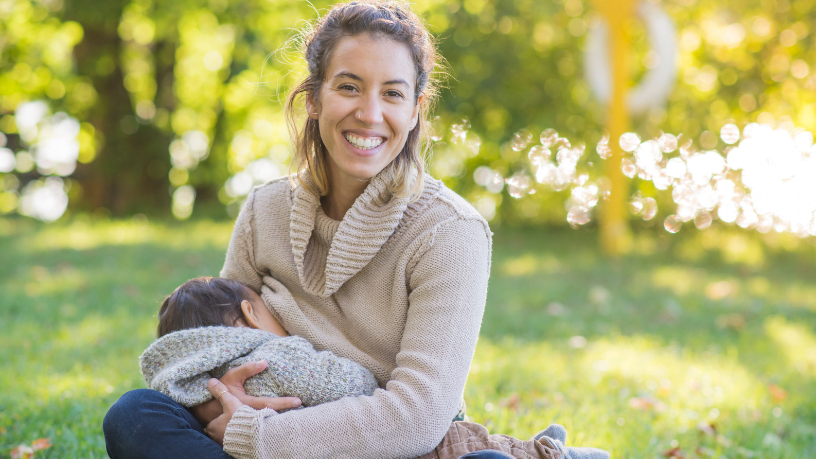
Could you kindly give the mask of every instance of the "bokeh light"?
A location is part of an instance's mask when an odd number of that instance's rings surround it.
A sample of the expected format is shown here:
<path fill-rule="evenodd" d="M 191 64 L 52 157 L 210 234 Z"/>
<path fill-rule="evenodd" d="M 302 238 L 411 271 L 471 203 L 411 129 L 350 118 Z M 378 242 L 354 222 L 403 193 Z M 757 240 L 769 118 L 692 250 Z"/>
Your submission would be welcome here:
<path fill-rule="evenodd" d="M 712 149 L 697 151 L 685 136 L 665 133 L 655 139 L 642 141 L 636 133 L 624 133 L 619 140 L 621 148 L 629 153 L 621 160 L 622 173 L 631 178 L 650 182 L 658 193 L 665 192 L 675 204 L 672 214 L 664 218 L 664 228 L 671 233 L 677 233 L 684 223 L 692 221 L 697 229 L 703 230 L 711 226 L 715 218 L 721 222 L 759 231 L 789 232 L 802 237 L 816 234 L 816 149 L 812 133 L 799 128 L 786 129 L 758 123 L 748 123 L 741 134 L 736 124 L 728 123 L 719 130 L 721 140 L 729 146 L 723 151 Z M 589 174 L 576 171 L 590 160 L 584 155 L 585 147 L 581 142 L 575 145 L 552 129 L 547 129 L 540 136 L 542 144 L 531 148 L 527 156 L 534 183 L 525 172 L 517 172 L 507 179 L 487 166 L 481 166 L 474 172 L 474 181 L 492 193 L 500 193 L 506 184 L 510 196 L 519 199 L 535 192 L 535 181 L 554 191 L 570 190 L 570 196 L 566 201 L 567 221 L 574 228 L 592 221 L 592 209 L 609 194 L 599 186 L 604 177 L 591 180 Z M 658 214 L 657 201 L 652 197 L 644 197 L 638 191 L 629 201 L 630 212 L 648 221 Z M 599 141 L 596 151 L 602 160 L 608 153 L 608 137 Z M 529 138 L 526 131 L 519 131 L 513 137 L 514 148 Z M 555 161 L 551 160 L 550 148 L 556 149 Z"/>

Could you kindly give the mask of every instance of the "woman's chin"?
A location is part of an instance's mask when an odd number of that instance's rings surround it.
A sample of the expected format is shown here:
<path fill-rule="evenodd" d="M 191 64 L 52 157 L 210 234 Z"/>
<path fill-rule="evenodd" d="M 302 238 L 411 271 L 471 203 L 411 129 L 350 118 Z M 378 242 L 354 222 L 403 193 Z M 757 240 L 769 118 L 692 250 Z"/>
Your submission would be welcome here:
<path fill-rule="evenodd" d="M 388 162 L 382 160 L 382 158 L 376 157 L 370 157 L 366 158 L 354 158 L 355 160 L 349 161 L 344 165 L 341 168 L 345 174 L 358 180 L 365 181 L 369 180 L 378 174 L 387 166 Z"/>

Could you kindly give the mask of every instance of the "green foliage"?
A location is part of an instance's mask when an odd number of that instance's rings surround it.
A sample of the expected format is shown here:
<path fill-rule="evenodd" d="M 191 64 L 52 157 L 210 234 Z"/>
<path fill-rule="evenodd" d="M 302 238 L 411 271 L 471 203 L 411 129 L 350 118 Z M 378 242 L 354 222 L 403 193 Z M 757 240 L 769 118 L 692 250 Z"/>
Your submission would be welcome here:
<path fill-rule="evenodd" d="M 25 152 L 27 144 L 18 138 L 12 113 L 22 101 L 45 99 L 54 112 L 62 110 L 82 121 L 80 165 L 69 184 L 73 210 L 107 209 L 115 214 L 168 213 L 173 191 L 188 184 L 195 188 L 197 208 L 228 204 L 235 211 L 250 184 L 287 171 L 290 147 L 282 112 L 283 98 L 304 69 L 297 53 L 297 32 L 332 5 L 329 1 L 306 2 L 242 0 L 234 1 L 155 2 L 151 0 L 123 0 L 103 3 L 73 0 L 5 0 L 0 7 L 0 127 L 8 135 L 9 149 Z M 583 77 L 583 44 L 589 29 L 601 21 L 590 2 L 578 0 L 531 1 L 501 0 L 424 0 L 413 4 L 437 37 L 450 74 L 437 111 L 443 129 L 467 116 L 482 146 L 473 153 L 463 152 L 448 139 L 437 145 L 429 169 L 472 202 L 484 200 L 503 205 L 497 219 L 512 221 L 563 222 L 565 193 L 544 192 L 520 202 L 487 193 L 471 180 L 476 167 L 486 164 L 506 177 L 524 168 L 526 151 L 517 152 L 507 145 L 512 133 L 524 127 L 536 135 L 549 126 L 575 141 L 585 142 L 591 155 L 605 125 L 605 108 L 594 99 Z M 635 119 L 633 128 L 647 139 L 663 131 L 687 134 L 705 149 L 718 146 L 718 129 L 730 119 L 739 125 L 757 120 L 813 130 L 816 119 L 813 90 L 816 80 L 808 63 L 814 60 L 812 25 L 814 2 L 665 0 L 658 3 L 676 23 L 680 45 L 678 82 L 666 105 Z M 635 83 L 654 62 L 642 24 L 635 20 L 629 29 L 635 50 L 631 73 Z M 13 212 L 21 189 L 39 173 L 16 171 L 17 180 L 0 181 L 0 213 Z M 190 132 L 206 140 L 206 148 L 195 150 Z M 255 167 L 259 158 L 269 158 L 264 174 Z M 599 174 L 602 160 L 586 166 Z"/>
<path fill-rule="evenodd" d="M 812 285 L 814 245 L 787 235 L 769 236 L 763 245 L 749 241 L 744 234 L 714 230 L 682 237 L 640 235 L 636 252 L 614 262 L 600 256 L 592 233 L 501 229 L 495 236 L 492 277 L 481 335 L 465 394 L 469 416 L 495 432 L 527 438 L 553 421 L 568 427 L 570 444 L 606 448 L 616 457 L 658 457 L 676 441 L 687 456 L 699 447 L 711 449 L 713 457 L 801 458 L 816 455 L 816 406 L 811 389 L 816 377 L 816 294 Z M 46 437 L 54 444 L 36 457 L 106 457 L 100 424 L 107 409 L 124 391 L 143 386 L 136 359 L 154 337 L 159 302 L 181 282 L 196 276 L 218 274 L 231 230 L 231 223 L 194 222 L 165 226 L 139 218 L 123 221 L 73 219 L 45 226 L 26 220 L 0 220 L 0 252 L 8 262 L 0 266 L 0 359 L 4 364 L 0 388 L 0 456 L 19 444 Z M 717 434 L 707 434 L 710 421 Z"/>

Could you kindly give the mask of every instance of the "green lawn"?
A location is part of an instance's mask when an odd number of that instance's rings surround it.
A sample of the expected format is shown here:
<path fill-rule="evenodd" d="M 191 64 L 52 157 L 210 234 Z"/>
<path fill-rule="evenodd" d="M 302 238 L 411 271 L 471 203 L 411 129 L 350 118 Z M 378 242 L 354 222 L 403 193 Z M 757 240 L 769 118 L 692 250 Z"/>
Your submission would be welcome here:
<path fill-rule="evenodd" d="M 714 229 L 699 234 L 639 235 L 632 254 L 616 261 L 599 256 L 594 232 L 566 230 L 500 229 L 494 239 L 493 268 L 484 323 L 465 395 L 470 416 L 496 432 L 527 438 L 553 421 L 568 427 L 568 443 L 609 449 L 615 458 L 661 458 L 676 445 L 686 458 L 816 458 L 816 265 L 816 242 L 772 235 L 760 239 Z M 142 386 L 136 358 L 154 336 L 159 301 L 183 280 L 199 275 L 215 275 L 220 270 L 232 223 L 197 222 L 167 226 L 139 221 L 92 222 L 79 219 L 47 226 L 24 220 L 0 220 L 0 385 L 0 457 L 6 457 L 13 446 L 47 436 L 54 445 L 38 454 L 38 458 L 106 457 L 100 423 L 107 408 L 125 391 Z"/>

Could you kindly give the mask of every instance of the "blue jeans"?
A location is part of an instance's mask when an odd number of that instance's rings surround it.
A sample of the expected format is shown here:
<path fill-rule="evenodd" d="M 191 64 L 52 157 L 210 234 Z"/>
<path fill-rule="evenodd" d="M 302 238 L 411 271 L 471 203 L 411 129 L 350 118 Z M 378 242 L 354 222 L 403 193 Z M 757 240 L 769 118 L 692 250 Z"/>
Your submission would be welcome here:
<path fill-rule="evenodd" d="M 103 420 L 103 429 L 108 454 L 111 459 L 194 458 L 208 459 L 212 458 L 225 459 L 231 458 L 220 446 L 206 435 L 202 426 L 189 411 L 162 393 L 157 391 L 146 389 L 139 389 L 126 392 L 110 409 Z M 460 459 L 512 459 L 511 455 L 498 451 L 484 450 L 463 455 Z"/>

